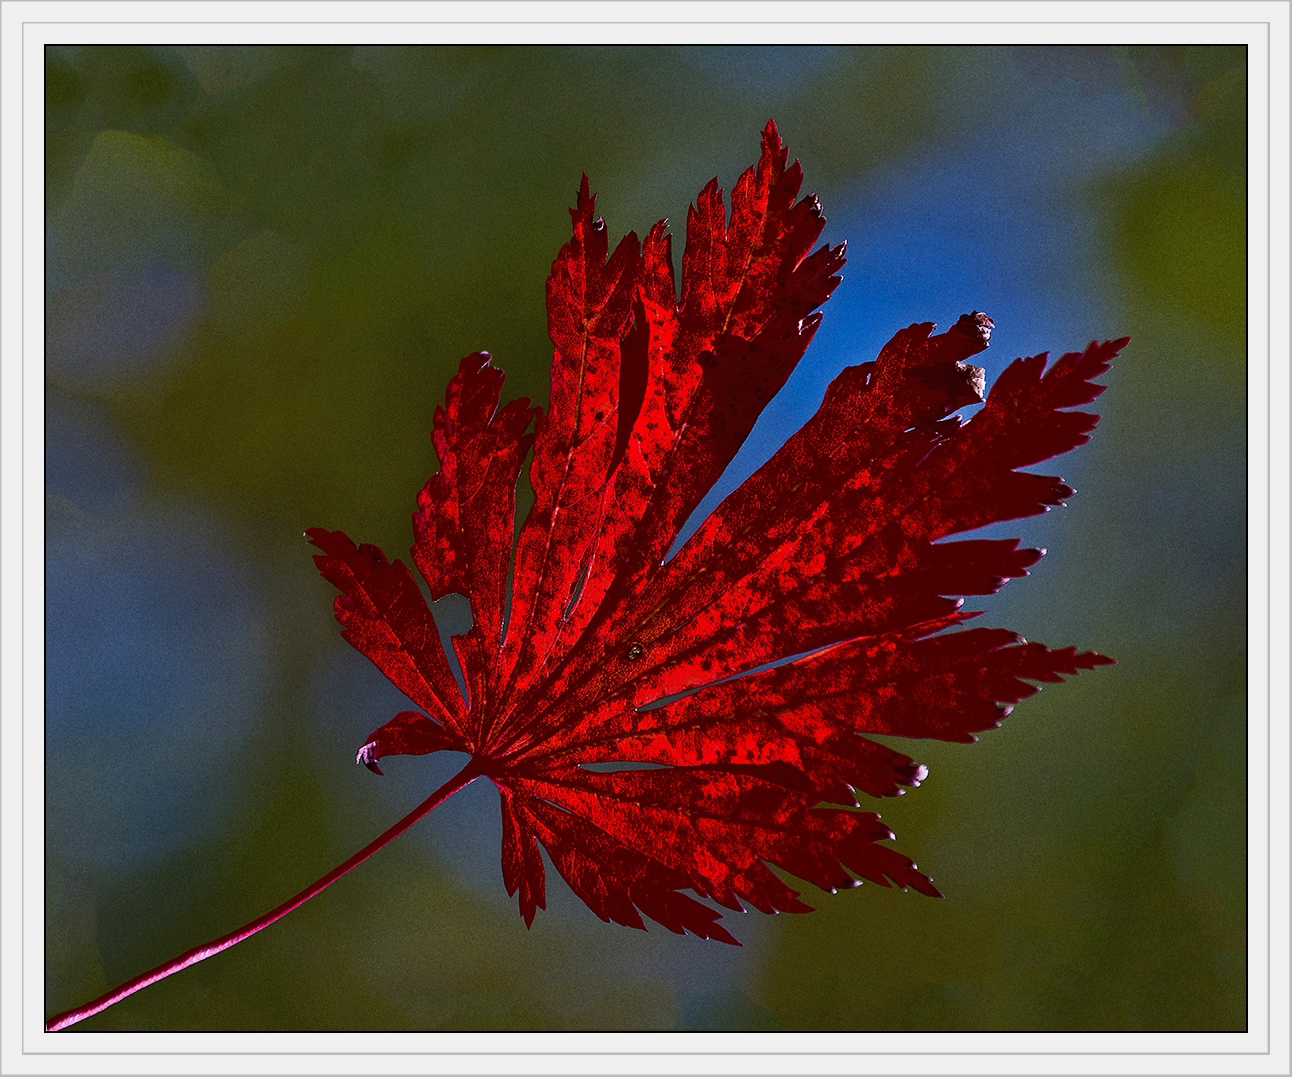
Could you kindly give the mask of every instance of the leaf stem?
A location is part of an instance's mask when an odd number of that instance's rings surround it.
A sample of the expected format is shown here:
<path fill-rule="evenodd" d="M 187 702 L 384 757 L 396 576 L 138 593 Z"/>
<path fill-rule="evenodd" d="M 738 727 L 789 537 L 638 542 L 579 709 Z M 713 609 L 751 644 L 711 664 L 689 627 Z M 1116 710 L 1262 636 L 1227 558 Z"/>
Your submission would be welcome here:
<path fill-rule="evenodd" d="M 55 1016 L 46 1022 L 46 1032 L 59 1031 L 96 1014 L 134 993 L 175 973 L 215 955 L 252 936 L 313 898 L 414 825 L 450 797 L 481 776 L 482 770 L 477 760 L 473 759 L 460 772 L 372 842 L 321 878 L 284 903 L 235 931 L 184 953 L 124 983 L 113 990 L 82 1006 Z"/>

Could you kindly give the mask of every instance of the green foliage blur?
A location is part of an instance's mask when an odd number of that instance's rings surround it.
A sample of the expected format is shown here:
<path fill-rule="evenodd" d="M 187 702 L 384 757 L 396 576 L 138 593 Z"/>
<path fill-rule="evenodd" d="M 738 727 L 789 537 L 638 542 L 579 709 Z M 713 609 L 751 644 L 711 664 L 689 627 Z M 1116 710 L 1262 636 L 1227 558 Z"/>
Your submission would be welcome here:
<path fill-rule="evenodd" d="M 358 711 L 329 733 L 317 719 L 321 665 L 351 662 L 331 618 L 332 590 L 316 576 L 300 534 L 306 526 L 336 527 L 403 557 L 415 493 L 436 466 L 428 437 L 433 410 L 463 354 L 487 348 L 507 374 L 507 394 L 545 401 L 548 364 L 543 279 L 569 228 L 565 212 L 585 171 L 614 236 L 671 217 L 679 258 L 686 204 L 715 172 L 727 188 L 756 155 L 758 130 L 773 115 L 830 216 L 882 168 L 932 152 L 953 133 L 944 90 L 996 65 L 1079 83 L 1082 69 L 1065 50 L 878 48 L 760 50 L 188 46 L 50 48 L 46 68 L 47 218 L 74 273 L 50 284 L 50 319 L 88 302 L 85 281 L 130 279 L 131 268 L 162 262 L 203 282 L 200 313 L 154 365 L 127 369 L 48 362 L 48 399 L 104 407 L 142 470 L 146 505 L 199 504 L 225 522 L 265 601 L 270 679 L 228 792 L 231 814 L 219 828 L 164 856 L 89 870 L 50 857 L 47 875 L 47 1012 L 65 1009 L 280 902 L 384 829 L 434 785 L 419 759 L 389 768 L 386 793 L 351 760 L 362 737 L 390 715 Z M 483 1029 L 1236 1030 L 1246 1025 L 1246 441 L 1246 63 L 1242 48 L 1107 49 L 1115 86 L 1171 128 L 1150 154 L 1071 193 L 1098 223 L 1099 263 L 1115 320 L 1089 327 L 1088 337 L 1133 337 L 1100 403 L 1105 425 L 1083 453 L 1081 491 L 1059 533 L 1037 531 L 1063 562 L 1015 584 L 993 611 L 1032 638 L 1109 652 L 1120 664 L 1044 691 L 976 745 L 903 744 L 933 772 L 923 788 L 881 810 L 907 850 L 948 894 L 942 902 L 871 886 L 834 897 L 808 894 L 815 914 L 735 925 L 749 953 L 713 955 L 717 945 L 605 925 L 574 907 L 543 915 L 528 933 L 503 892 L 496 846 L 474 851 L 494 879 L 491 898 L 429 846 L 404 839 L 279 926 L 78 1026 L 90 1029 Z"/>

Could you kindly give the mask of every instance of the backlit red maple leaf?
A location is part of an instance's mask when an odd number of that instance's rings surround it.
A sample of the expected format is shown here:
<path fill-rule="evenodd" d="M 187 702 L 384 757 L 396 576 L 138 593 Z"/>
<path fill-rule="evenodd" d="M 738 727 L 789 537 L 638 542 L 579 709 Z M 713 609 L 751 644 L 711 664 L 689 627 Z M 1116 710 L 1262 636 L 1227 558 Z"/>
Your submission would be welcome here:
<path fill-rule="evenodd" d="M 895 796 L 920 783 L 926 769 L 871 735 L 971 741 L 1044 683 L 1111 661 L 1095 653 L 1048 649 L 1002 629 L 965 628 L 960 596 L 992 594 L 1041 557 L 1012 540 L 942 540 L 992 523 L 1043 513 L 1073 493 L 1061 480 L 1018 470 L 1085 443 L 1097 417 L 1074 409 L 1103 391 L 1094 381 L 1127 341 L 1091 344 L 1083 353 L 1015 360 L 968 422 L 954 413 L 983 400 L 983 371 L 964 362 L 987 347 L 992 321 L 974 312 L 938 336 L 927 322 L 899 332 L 875 360 L 842 371 L 815 416 L 669 556 L 681 530 L 805 352 L 844 263 L 844 246 L 813 249 L 825 224 L 815 196 L 796 201 L 802 178 L 769 122 L 759 162 L 735 184 L 729 217 L 715 179 L 689 211 L 679 301 L 665 222 L 610 249 L 585 176 L 573 213 L 573 237 L 556 258 L 546 289 L 554 356 L 549 412 L 501 399 L 503 377 L 483 351 L 463 359 L 432 432 L 441 467 L 418 497 L 411 556 L 435 600 L 454 592 L 470 599 L 474 626 L 452 644 L 467 686 L 463 697 L 420 588 L 407 566 L 337 531 L 309 530 L 322 574 L 342 591 L 335 604 L 343 635 L 415 703 L 368 737 L 357 757 L 377 773 L 382 756 L 452 750 L 470 755 L 466 768 L 368 845 L 289 900 L 236 930 L 188 951 L 45 1024 L 50 1032 L 70 1027 L 156 982 L 238 944 L 302 906 L 472 782 L 487 777 L 501 794 L 503 879 L 528 925 L 546 901 L 542 848 L 576 894 L 602 919 L 641 928 L 643 914 L 673 931 L 734 943 L 715 908 L 809 911 L 769 864 L 829 891 L 869 881 L 939 894 L 860 798 Z M 516 488 L 529 450 L 534 503 L 515 539 Z"/>
<path fill-rule="evenodd" d="M 444 796 L 483 776 L 498 787 L 503 821 L 502 876 L 528 924 L 546 901 L 542 848 L 574 892 L 602 919 L 642 928 L 642 914 L 673 931 L 734 943 L 715 909 L 683 891 L 733 910 L 808 911 L 769 864 L 828 891 L 872 881 L 939 895 L 861 798 L 893 796 L 920 783 L 925 768 L 868 735 L 971 741 L 1044 683 L 1111 661 L 1095 653 L 1049 649 L 1001 629 L 965 628 L 960 596 L 992 594 L 1041 557 L 1012 540 L 940 540 L 990 524 L 1044 512 L 1073 493 L 1060 480 L 1018 470 L 1085 443 L 1098 418 L 1074 409 L 1103 391 L 1093 382 L 1127 341 L 1091 344 L 1083 353 L 1015 360 L 967 422 L 953 413 L 982 401 L 983 371 L 964 362 L 987 346 L 993 323 L 984 314 L 965 315 L 943 335 L 924 323 L 899 332 L 874 361 L 844 369 L 816 414 L 666 561 L 680 531 L 805 352 L 844 263 L 844 246 L 816 248 L 825 220 L 814 195 L 796 201 L 803 177 L 769 122 L 758 161 L 732 190 L 730 217 L 714 180 L 688 212 L 679 301 L 666 222 L 610 248 L 585 176 L 566 244 L 546 284 L 553 355 L 549 411 L 502 399 L 503 375 L 482 351 L 464 359 L 435 418 L 433 441 L 441 466 L 418 496 L 411 556 L 435 600 L 454 592 L 470 599 L 474 627 L 452 641 L 468 692 L 461 694 L 429 608 L 409 568 L 337 531 L 309 530 L 322 574 L 341 591 L 335 608 L 345 636 L 421 709 L 402 712 L 367 738 L 357 757 L 375 771 L 383 756 L 454 750 L 472 758 Z M 516 487 L 530 450 L 534 503 L 515 540 Z"/>

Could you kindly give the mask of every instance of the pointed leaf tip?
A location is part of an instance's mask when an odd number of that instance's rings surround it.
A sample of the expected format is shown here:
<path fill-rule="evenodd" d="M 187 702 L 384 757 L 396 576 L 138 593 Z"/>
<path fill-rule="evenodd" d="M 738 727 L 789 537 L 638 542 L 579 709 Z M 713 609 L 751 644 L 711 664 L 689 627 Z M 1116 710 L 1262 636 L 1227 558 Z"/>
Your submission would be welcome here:
<path fill-rule="evenodd" d="M 584 229 L 589 229 L 595 234 L 604 229 L 604 223 L 596 217 L 596 195 L 591 192 L 588 176 L 584 173 L 577 193 L 575 206 L 568 210 L 574 225 L 574 232 L 576 240 Z"/>
<path fill-rule="evenodd" d="M 356 763 L 361 764 L 375 774 L 380 775 L 384 773 L 377 764 L 377 747 L 375 742 L 368 742 L 361 747 L 356 756 Z"/>

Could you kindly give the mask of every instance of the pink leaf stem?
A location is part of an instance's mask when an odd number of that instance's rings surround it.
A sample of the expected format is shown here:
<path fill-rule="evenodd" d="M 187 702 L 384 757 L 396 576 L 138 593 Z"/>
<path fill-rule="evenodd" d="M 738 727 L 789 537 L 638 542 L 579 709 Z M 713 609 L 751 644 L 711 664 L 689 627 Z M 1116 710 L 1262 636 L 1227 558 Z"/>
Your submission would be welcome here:
<path fill-rule="evenodd" d="M 284 917 L 323 891 L 414 825 L 450 797 L 481 776 L 480 765 L 474 760 L 399 821 L 354 855 L 289 900 L 235 931 L 184 953 L 128 981 L 91 1002 L 51 1018 L 46 1024 L 46 1032 L 60 1031 L 100 1012 L 138 991 L 234 946 Z"/>

